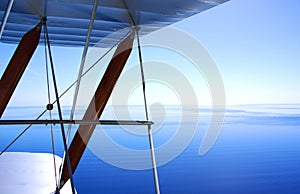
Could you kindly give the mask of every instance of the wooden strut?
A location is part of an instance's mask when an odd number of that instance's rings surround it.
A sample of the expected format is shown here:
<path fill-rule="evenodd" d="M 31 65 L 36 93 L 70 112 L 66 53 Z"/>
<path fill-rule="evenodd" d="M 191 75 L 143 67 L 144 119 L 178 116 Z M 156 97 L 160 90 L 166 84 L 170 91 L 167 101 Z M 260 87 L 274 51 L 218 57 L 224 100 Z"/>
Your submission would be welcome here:
<path fill-rule="evenodd" d="M 132 48 L 134 37 L 133 31 L 129 36 L 124 39 L 118 46 L 109 64 L 95 93 L 93 98 L 88 107 L 82 120 L 99 120 L 100 117 L 104 109 L 116 83 L 130 55 Z M 90 125 L 80 125 L 78 129 L 75 134 L 68 151 L 69 153 L 71 164 L 73 174 L 74 173 L 92 134 L 97 124 L 92 124 Z M 64 161 L 61 173 L 60 186 L 62 188 L 69 178 L 66 161 Z"/>
<path fill-rule="evenodd" d="M 36 49 L 40 39 L 40 35 L 41 31 L 42 23 L 40 23 L 25 34 L 22 38 L 8 65 L 1 78 L 0 83 L 0 117 L 1 117 L 8 103 L 12 96 L 14 91 L 18 84 L 28 64 L 33 55 L 33 54 Z"/>

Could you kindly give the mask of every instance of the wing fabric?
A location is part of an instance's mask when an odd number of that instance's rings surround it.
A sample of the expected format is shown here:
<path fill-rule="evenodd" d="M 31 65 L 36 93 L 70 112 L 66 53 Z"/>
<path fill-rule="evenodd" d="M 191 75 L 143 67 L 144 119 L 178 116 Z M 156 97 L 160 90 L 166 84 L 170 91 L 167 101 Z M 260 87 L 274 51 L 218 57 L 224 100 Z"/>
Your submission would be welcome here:
<path fill-rule="evenodd" d="M 12 43 L 18 43 L 24 33 L 29 30 L 44 17 L 47 17 L 47 25 L 51 42 L 51 45 L 72 46 L 84 46 L 93 7 L 93 0 L 14 0 L 14 2 L 2 35 L 1 42 Z M 125 28 L 130 27 L 133 23 L 141 26 L 140 35 L 144 35 L 187 18 L 193 15 L 197 14 L 226 2 L 226 0 L 152 0 L 100 0 L 91 37 L 90 46 L 94 45 L 106 36 Z M 0 0 L 0 19 L 3 20 L 9 0 Z M 117 37 L 106 44 L 100 46 L 109 48 L 116 43 L 120 37 Z M 43 37 L 41 37 L 41 43 L 43 43 Z"/>

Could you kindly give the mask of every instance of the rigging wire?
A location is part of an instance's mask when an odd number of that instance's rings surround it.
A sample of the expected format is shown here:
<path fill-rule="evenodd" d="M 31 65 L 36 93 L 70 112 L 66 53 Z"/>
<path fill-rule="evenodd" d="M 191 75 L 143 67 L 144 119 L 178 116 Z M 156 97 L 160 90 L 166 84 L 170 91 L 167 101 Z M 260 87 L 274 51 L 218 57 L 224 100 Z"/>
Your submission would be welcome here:
<path fill-rule="evenodd" d="M 29 125 L 10 143 L 0 152 L 0 156 L 5 152 L 19 139 L 32 125 L 31 123 L 30 125 Z M 48 110 L 44 110 L 36 119 L 37 120 L 41 118 L 47 111 Z"/>
<path fill-rule="evenodd" d="M 130 34 L 130 31 L 128 31 L 124 36 L 119 39 L 119 41 L 115 41 L 117 42 L 110 48 L 95 62 L 84 72 L 81 74 L 80 75 L 77 80 L 74 83 L 73 82 L 71 87 L 73 87 L 78 81 L 79 80 L 82 78 L 89 72 L 107 55 L 112 51 L 112 49 L 116 47 L 121 41 L 122 40 Z M 71 133 L 71 128 L 68 128 L 67 135 L 67 141 L 70 137 Z M 70 116 L 70 120 L 73 120 L 73 116 L 75 112 L 75 106 L 73 111 L 73 107 L 72 106 L 72 110 L 71 114 L 73 114 L 71 118 Z M 75 97 L 76 95 L 76 99 L 78 95 L 78 91 L 77 94 L 73 96 Z M 73 102 L 75 102 L 76 101 L 74 98 Z"/>
<path fill-rule="evenodd" d="M 54 88 L 58 111 L 59 119 L 62 120 L 63 120 L 61 107 L 60 104 L 56 79 L 55 75 L 54 66 L 51 50 L 50 43 L 46 22 L 46 18 L 43 18 L 44 22 L 43 23 L 46 34 L 46 39 L 48 50 L 50 62 L 50 64 L 52 76 Z M 63 141 L 64 148 L 67 162 L 69 176 L 70 178 L 70 180 L 72 192 L 73 194 L 77 193 L 75 191 L 73 178 L 71 165 L 69 156 L 68 152 L 68 148 L 66 142 L 66 137 L 64 127 L 64 126 L 61 122 L 60 127 L 61 125 L 61 130 Z"/>
<path fill-rule="evenodd" d="M 78 76 L 78 79 L 74 82 L 72 84 L 69 88 L 73 87 L 76 83 L 95 67 L 105 56 L 111 52 L 111 50 L 117 46 L 121 40 L 122 40 L 126 37 L 127 37 L 130 32 L 127 32 L 124 36 L 119 39 L 119 41 L 118 41 L 110 48 L 95 62 L 84 72 Z M 68 128 L 67 139 L 71 138 L 70 137 L 71 131 L 70 132 Z M 71 111 L 71 114 L 73 114 L 74 114 L 75 108 L 74 106 L 74 111 L 72 106 L 73 113 Z M 74 97 L 76 96 L 77 99 L 78 93 L 77 91 L 77 95 L 73 95 L 75 96 Z M 71 118 L 70 116 L 70 120 L 72 120 L 73 116 L 73 115 L 72 116 Z"/>
<path fill-rule="evenodd" d="M 77 82 L 74 96 L 73 103 L 70 115 L 70 120 L 73 120 L 75 111 L 75 107 L 77 102 L 78 92 L 79 94 L 79 89 L 83 71 L 84 66 L 88 49 L 90 43 L 90 39 L 93 27 L 99 1 L 100 0 L 95 0 L 94 3 L 90 20 L 89 27 L 88 31 L 84 48 L 82 55 L 81 62 L 78 74 Z M 68 127 L 67 136 L 67 144 L 68 142 L 70 137 L 71 131 L 71 125 L 72 127 L 71 123 Z"/>
<path fill-rule="evenodd" d="M 88 31 L 84 48 L 82 55 L 80 68 L 79 69 L 76 87 L 71 111 L 70 116 L 70 120 L 73 120 L 74 116 L 75 108 L 79 91 L 83 69 L 87 53 L 90 41 L 90 39 L 93 27 L 96 14 L 98 6 L 99 1 L 97 0 L 95 0 L 94 3 L 90 20 Z M 68 146 L 69 138 L 70 140 L 71 130 L 72 124 L 69 124 L 68 127 L 66 139 L 66 143 Z M 63 160 L 62 160 L 64 163 L 66 157 L 64 153 Z M 60 170 L 60 176 L 62 172 L 62 167 Z M 63 167 L 63 164 L 62 165 Z"/>
<path fill-rule="evenodd" d="M 149 121 L 149 118 L 146 94 L 146 88 L 144 72 L 142 56 L 142 53 L 140 43 L 139 32 L 138 34 L 139 27 L 135 26 L 136 36 L 137 34 L 138 51 L 140 66 L 141 76 L 142 80 L 143 94 L 144 101 L 144 105 L 146 120 Z M 154 179 L 156 194 L 160 194 L 159 180 L 158 178 L 157 167 L 156 163 L 154 147 L 152 135 L 151 125 L 147 125 L 148 131 L 148 135 L 150 147 L 151 156 L 152 160 L 152 167 L 153 171 Z"/>
<path fill-rule="evenodd" d="M 46 41 L 44 46 L 45 50 L 45 64 L 46 78 L 48 102 L 47 109 L 49 112 L 49 117 L 51 121 L 52 119 L 52 112 L 53 106 L 51 103 L 50 83 L 49 78 L 49 73 L 48 68 L 49 70 L 48 63 L 47 46 Z M 56 189 L 58 188 L 58 179 L 56 167 L 55 150 L 54 136 L 53 131 L 53 126 L 52 124 L 48 125 L 50 126 L 51 139 L 52 151 L 53 158 L 54 172 L 55 177 Z M 45 30 L 44 31 L 44 40 L 46 40 L 46 35 Z"/>
<path fill-rule="evenodd" d="M 126 34 L 110 48 L 92 65 L 82 74 L 81 78 L 83 77 L 95 67 L 104 57 L 110 53 L 112 49 L 116 47 L 120 41 L 126 37 L 130 32 L 129 32 Z M 34 124 L 29 124 L 17 137 L 13 140 L 0 152 L 0 156 L 6 151 L 29 129 Z M 65 91 L 60 94 L 59 99 L 63 97 L 77 82 L 77 80 L 75 80 Z M 45 110 L 37 116 L 35 120 L 39 120 L 47 111 L 47 109 L 43 109 Z M 51 104 L 53 106 L 56 102 L 57 104 L 57 102 L 56 98 Z"/>

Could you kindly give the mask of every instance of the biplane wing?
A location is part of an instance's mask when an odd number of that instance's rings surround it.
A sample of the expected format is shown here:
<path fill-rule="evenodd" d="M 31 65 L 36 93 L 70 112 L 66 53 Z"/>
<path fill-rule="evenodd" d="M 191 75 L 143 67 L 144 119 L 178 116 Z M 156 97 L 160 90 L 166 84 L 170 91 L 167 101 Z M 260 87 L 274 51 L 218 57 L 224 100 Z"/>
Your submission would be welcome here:
<path fill-rule="evenodd" d="M 0 3 L 0 18 L 2 18 L 0 35 L 2 35 L 0 41 L 8 43 L 19 43 L 22 36 L 40 21 L 43 17 L 47 17 L 47 24 L 52 45 L 71 46 L 83 46 L 85 43 L 87 32 L 91 18 L 91 14 L 93 7 L 94 0 L 2 0 Z M 124 28 L 130 27 L 132 25 L 138 25 L 143 26 L 139 34 L 145 34 L 177 22 L 228 1 L 229 0 L 150 0 L 101 0 L 98 5 L 91 36 L 90 45 L 94 45 L 103 38 L 112 33 Z M 109 45 L 102 45 L 108 47 L 114 44 L 117 40 L 106 43 Z"/>

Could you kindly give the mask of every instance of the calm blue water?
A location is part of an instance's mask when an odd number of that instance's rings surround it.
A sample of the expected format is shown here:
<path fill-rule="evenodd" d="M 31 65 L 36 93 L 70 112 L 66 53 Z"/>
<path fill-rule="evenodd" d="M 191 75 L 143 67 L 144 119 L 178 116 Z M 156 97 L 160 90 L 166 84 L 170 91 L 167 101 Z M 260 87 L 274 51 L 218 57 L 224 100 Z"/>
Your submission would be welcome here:
<path fill-rule="evenodd" d="M 253 105 L 249 106 L 233 106 L 227 108 L 225 121 L 218 139 L 210 151 L 202 157 L 198 155 L 199 147 L 209 121 L 210 109 L 191 110 L 189 114 L 193 116 L 195 111 L 200 111 L 200 123 L 193 139 L 186 149 L 177 157 L 165 165 L 158 168 L 161 192 L 166 194 L 231 193 L 264 193 L 300 193 L 300 105 Z M 79 194 L 108 193 L 118 194 L 131 193 L 155 193 L 152 174 L 152 170 L 126 170 L 112 166 L 100 159 L 87 149 L 74 176 L 76 188 Z M 34 126 L 8 150 L 11 151 L 51 152 L 51 142 L 49 130 L 49 126 Z M 121 145 L 133 149 L 147 149 L 148 141 L 146 136 L 129 134 L 122 127 L 103 127 L 109 137 Z M 163 125 L 153 136 L 155 146 L 163 146 L 177 131 L 172 130 L 178 126 L 179 110 L 175 107 L 167 107 L 165 111 L 167 116 Z M 12 107 L 7 110 L 3 119 L 34 118 L 43 110 L 38 107 Z M 0 126 L 0 148 L 4 148 L 25 126 Z M 62 156 L 62 147 L 59 128 L 55 125 L 54 132 L 56 139 L 56 154 Z M 118 158 L 118 153 L 110 153 L 115 155 L 117 160 L 126 160 L 126 158 Z M 108 119 L 111 114 L 109 112 L 105 114 Z M 150 162 L 137 160 L 136 162 Z M 68 116 L 68 111 L 63 112 Z M 190 123 L 184 123 L 187 127 Z"/>

